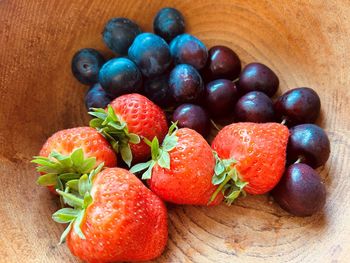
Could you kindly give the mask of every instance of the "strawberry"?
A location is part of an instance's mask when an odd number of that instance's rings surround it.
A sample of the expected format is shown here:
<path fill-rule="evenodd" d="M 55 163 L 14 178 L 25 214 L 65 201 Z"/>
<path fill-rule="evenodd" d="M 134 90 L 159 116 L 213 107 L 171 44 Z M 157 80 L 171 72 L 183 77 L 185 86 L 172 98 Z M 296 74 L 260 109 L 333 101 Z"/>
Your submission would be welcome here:
<path fill-rule="evenodd" d="M 212 143 L 212 149 L 216 152 L 218 157 L 215 169 L 215 175 L 213 178 L 213 183 L 219 186 L 212 199 L 221 191 L 225 194 L 226 202 L 230 204 L 240 193 L 245 191 L 251 194 L 263 194 L 271 190 L 279 181 L 285 169 L 286 157 L 286 149 L 289 135 L 289 131 L 286 126 L 276 123 L 266 123 L 262 124 L 245 122 L 246 123 L 234 123 L 223 128 L 214 139 Z"/>
<path fill-rule="evenodd" d="M 186 128 L 178 129 L 173 123 L 160 148 L 156 136 L 152 142 L 147 141 L 152 150 L 152 159 L 146 163 L 137 164 L 129 171 L 136 172 L 147 169 L 141 179 L 148 179 L 148 184 L 151 190 L 161 198 L 166 201 L 179 204 L 207 205 L 210 198 L 216 188 L 211 182 L 214 171 L 215 161 L 213 153 L 210 146 L 202 136 L 194 130 Z M 223 196 L 219 194 L 212 205 L 217 204 L 222 200 Z"/>
<path fill-rule="evenodd" d="M 92 262 L 141 261 L 154 259 L 160 255 L 164 249 L 167 241 L 167 213 L 164 203 L 153 193 L 134 175 L 125 169 L 117 168 L 108 168 L 100 172 L 100 166 L 88 175 L 84 175 L 78 180 L 69 181 L 65 192 L 57 190 L 67 204 L 74 208 L 63 208 L 53 214 L 53 219 L 59 223 L 70 223 L 61 237 L 61 243 L 66 240 L 69 248 L 74 255 L 87 262 Z"/>
<path fill-rule="evenodd" d="M 52 190 L 56 188 L 63 190 L 65 182 L 71 179 L 78 179 L 82 174 L 89 173 L 92 169 L 96 167 L 101 163 L 108 167 L 116 166 L 117 160 L 115 153 L 105 138 L 98 133 L 95 129 L 88 127 L 79 127 L 70 129 L 62 130 L 52 135 L 44 144 L 40 151 L 39 156 L 34 157 L 32 162 L 38 164 L 37 170 L 42 174 L 37 181 L 40 185 L 47 186 Z"/>
<path fill-rule="evenodd" d="M 90 126 L 95 128 L 105 137 L 109 140 L 114 150 L 118 153 L 120 152 L 122 159 L 130 166 L 132 161 L 135 163 L 148 159 L 150 155 L 150 148 L 139 138 L 146 138 L 150 140 L 155 136 L 162 141 L 167 132 L 168 128 L 166 118 L 164 112 L 154 103 L 145 97 L 139 94 L 127 94 L 114 99 L 106 109 L 93 109 L 89 114 L 96 117 L 96 118 L 90 121 Z"/>

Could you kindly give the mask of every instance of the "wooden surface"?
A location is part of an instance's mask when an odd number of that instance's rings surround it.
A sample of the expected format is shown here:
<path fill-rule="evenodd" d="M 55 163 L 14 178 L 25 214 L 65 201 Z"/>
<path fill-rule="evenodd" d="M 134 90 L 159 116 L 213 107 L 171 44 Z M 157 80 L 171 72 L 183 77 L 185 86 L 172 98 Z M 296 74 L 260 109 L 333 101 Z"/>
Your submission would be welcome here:
<path fill-rule="evenodd" d="M 105 22 L 113 16 L 127 16 L 137 21 L 145 31 L 151 30 L 152 19 L 159 7 L 171 5 L 181 9 L 186 19 L 188 32 L 194 33 L 208 45 L 223 44 L 232 47 L 246 63 L 256 61 L 265 63 L 275 70 L 281 80 L 280 91 L 299 86 L 310 86 L 319 92 L 322 102 L 322 115 L 318 123 L 327 130 L 331 140 L 332 154 L 326 166 L 319 170 L 325 180 L 328 196 L 324 212 L 308 218 L 295 218 L 283 211 L 267 196 L 246 197 L 230 207 L 222 206 L 212 208 L 169 205 L 169 238 L 167 249 L 156 262 L 350 262 L 350 175 L 350 66 L 349 62 L 350 32 L 350 6 L 348 1 L 259 1 L 220 0 L 200 1 L 141 1 L 31 0 L 0 0 L 0 213 L 0 262 L 77 262 L 64 245 L 57 245 L 63 227 L 50 220 L 51 213 L 58 207 L 56 201 L 46 190 L 35 185 L 36 172 L 29 161 L 49 135 L 60 129 L 87 124 L 88 118 L 83 105 L 83 95 L 86 88 L 73 79 L 70 72 L 70 59 L 77 49 L 85 47 L 97 48 L 110 55 L 102 42 L 100 33 Z"/>

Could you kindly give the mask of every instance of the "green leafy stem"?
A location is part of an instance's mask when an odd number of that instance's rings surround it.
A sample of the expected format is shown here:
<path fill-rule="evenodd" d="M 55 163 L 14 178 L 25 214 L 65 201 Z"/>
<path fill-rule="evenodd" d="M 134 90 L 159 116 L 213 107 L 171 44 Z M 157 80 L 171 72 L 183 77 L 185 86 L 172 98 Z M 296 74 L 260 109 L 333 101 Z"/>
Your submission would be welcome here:
<path fill-rule="evenodd" d="M 141 141 L 140 137 L 136 134 L 129 132 L 126 123 L 119 118 L 115 113 L 111 105 L 108 105 L 107 111 L 101 108 L 91 108 L 89 114 L 95 117 L 90 121 L 89 125 L 94 128 L 106 138 L 110 143 L 113 149 L 118 153 L 120 153 L 122 158 L 129 167 L 130 167 L 132 160 L 132 154 L 130 144 L 137 144 Z"/>
<path fill-rule="evenodd" d="M 239 178 L 239 174 L 235 166 L 237 161 L 233 159 L 220 159 L 217 153 L 214 151 L 213 153 L 215 157 L 216 161 L 215 169 L 214 170 L 214 174 L 212 178 L 212 182 L 214 185 L 218 185 L 218 187 L 211 197 L 208 203 L 209 204 L 214 201 L 217 196 L 220 192 L 225 196 L 225 202 L 230 206 L 234 200 L 239 197 L 240 194 L 245 195 L 244 187 L 249 183 L 243 181 Z"/>
<path fill-rule="evenodd" d="M 170 127 L 168 133 L 165 137 L 161 146 L 159 144 L 159 140 L 155 136 L 151 142 L 146 138 L 144 138 L 145 143 L 151 147 L 152 158 L 149 162 L 141 163 L 137 164 L 130 169 L 130 172 L 135 173 L 146 170 L 142 175 L 142 179 L 150 179 L 152 174 L 153 167 L 157 164 L 161 167 L 166 169 L 170 169 L 170 157 L 169 152 L 175 148 L 177 144 L 178 140 L 176 133 L 178 129 L 176 123 L 173 123 Z"/>
<path fill-rule="evenodd" d="M 91 192 L 92 184 L 95 175 L 99 173 L 102 169 L 104 164 L 102 162 L 98 167 L 90 172 L 89 175 L 85 174 L 78 179 L 74 179 L 67 182 L 66 186 L 64 191 L 57 189 L 57 193 L 62 197 L 64 203 L 72 207 L 65 207 L 59 210 L 52 215 L 53 220 L 58 223 L 69 224 L 68 226 L 62 234 L 60 239 L 60 243 L 64 242 L 69 232 L 73 229 L 81 239 L 85 239 L 85 236 L 81 229 L 81 224 L 84 218 L 86 210 L 89 205 L 93 203 L 93 199 L 90 193 Z"/>
<path fill-rule="evenodd" d="M 51 152 L 48 157 L 38 156 L 33 157 L 32 163 L 38 164 L 36 170 L 41 173 L 45 173 L 37 179 L 37 183 L 42 186 L 52 186 L 64 192 L 65 188 L 65 183 L 71 180 L 79 179 L 83 174 L 90 173 L 96 165 L 96 158 L 94 157 L 84 158 L 84 153 L 81 148 L 77 148 L 69 155 L 64 155 L 54 151 Z"/>

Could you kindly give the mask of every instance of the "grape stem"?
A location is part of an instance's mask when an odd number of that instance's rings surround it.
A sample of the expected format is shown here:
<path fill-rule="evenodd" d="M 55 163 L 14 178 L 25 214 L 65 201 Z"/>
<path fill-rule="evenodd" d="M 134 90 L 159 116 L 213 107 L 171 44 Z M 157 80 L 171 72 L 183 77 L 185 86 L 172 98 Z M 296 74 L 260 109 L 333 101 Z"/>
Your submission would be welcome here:
<path fill-rule="evenodd" d="M 210 121 L 213 127 L 218 131 L 220 131 L 220 129 L 216 123 L 215 124 L 214 120 L 210 119 Z"/>
<path fill-rule="evenodd" d="M 301 163 L 304 159 L 304 157 L 303 156 L 299 156 L 297 160 L 294 164 L 296 164 Z"/>

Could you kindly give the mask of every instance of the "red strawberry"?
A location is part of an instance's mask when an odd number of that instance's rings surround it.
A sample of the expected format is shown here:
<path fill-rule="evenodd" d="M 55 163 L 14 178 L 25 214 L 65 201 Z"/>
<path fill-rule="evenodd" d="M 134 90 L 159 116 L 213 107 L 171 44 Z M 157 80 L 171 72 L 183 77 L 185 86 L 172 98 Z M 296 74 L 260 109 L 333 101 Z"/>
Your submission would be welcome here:
<path fill-rule="evenodd" d="M 90 114 L 97 117 L 90 122 L 90 126 L 95 128 L 109 140 L 116 152 L 120 152 L 123 160 L 130 166 L 132 160 L 135 163 L 146 160 L 150 155 L 150 149 L 140 138 L 146 138 L 150 140 L 157 136 L 161 142 L 162 141 L 167 132 L 168 127 L 164 112 L 155 104 L 145 97 L 139 94 L 128 94 L 119 97 L 112 101 L 106 110 L 100 109 L 94 109 Z"/>
<path fill-rule="evenodd" d="M 34 157 L 33 163 L 39 164 L 37 170 L 43 175 L 39 177 L 38 182 L 41 185 L 49 186 L 52 191 L 55 188 L 64 189 L 64 182 L 65 182 L 71 179 L 78 179 L 83 173 L 88 173 L 102 163 L 108 167 L 113 167 L 117 165 L 116 155 L 111 147 L 104 137 L 99 134 L 95 129 L 88 127 L 79 127 L 70 129 L 62 130 L 52 135 L 45 143 L 40 151 L 39 156 Z"/>
<path fill-rule="evenodd" d="M 67 238 L 67 245 L 73 254 L 86 262 L 95 263 L 123 261 L 142 261 L 154 259 L 160 255 L 164 249 L 167 241 L 167 215 L 165 206 L 161 200 L 146 187 L 142 183 L 139 179 L 128 171 L 120 168 L 108 168 L 99 173 L 100 166 L 88 176 L 84 175 L 78 180 L 69 181 L 67 184 L 74 194 L 58 191 L 60 195 L 64 197 L 65 202 L 75 208 L 64 208 L 56 212 L 52 218 L 57 222 L 70 224 L 61 237 L 61 243 Z M 78 192 L 81 197 L 76 197 Z"/>
<path fill-rule="evenodd" d="M 135 165 L 130 171 L 137 172 L 148 168 L 142 178 L 147 180 L 151 190 L 165 201 L 182 204 L 207 205 L 211 196 L 214 192 L 216 188 L 211 181 L 214 173 L 215 159 L 212 150 L 204 138 L 198 133 L 192 129 L 184 128 L 177 130 L 175 125 L 170 127 L 168 135 L 165 138 L 160 148 L 157 138 L 154 138 L 151 144 L 152 152 L 152 160 L 148 162 Z M 222 195 L 218 195 L 216 201 L 212 205 L 220 203 L 223 197 Z"/>
<path fill-rule="evenodd" d="M 286 126 L 276 123 L 267 123 L 261 124 L 244 122 L 246 123 L 235 123 L 227 126 L 222 129 L 215 138 L 212 143 L 212 148 L 222 160 L 217 162 L 216 170 L 213 179 L 214 183 L 220 185 L 217 191 L 223 190 L 226 194 L 226 200 L 229 204 L 239 195 L 243 188 L 247 193 L 254 194 L 263 194 L 271 190 L 279 181 L 285 169 L 286 155 L 286 148 L 289 135 L 289 131 Z"/>

